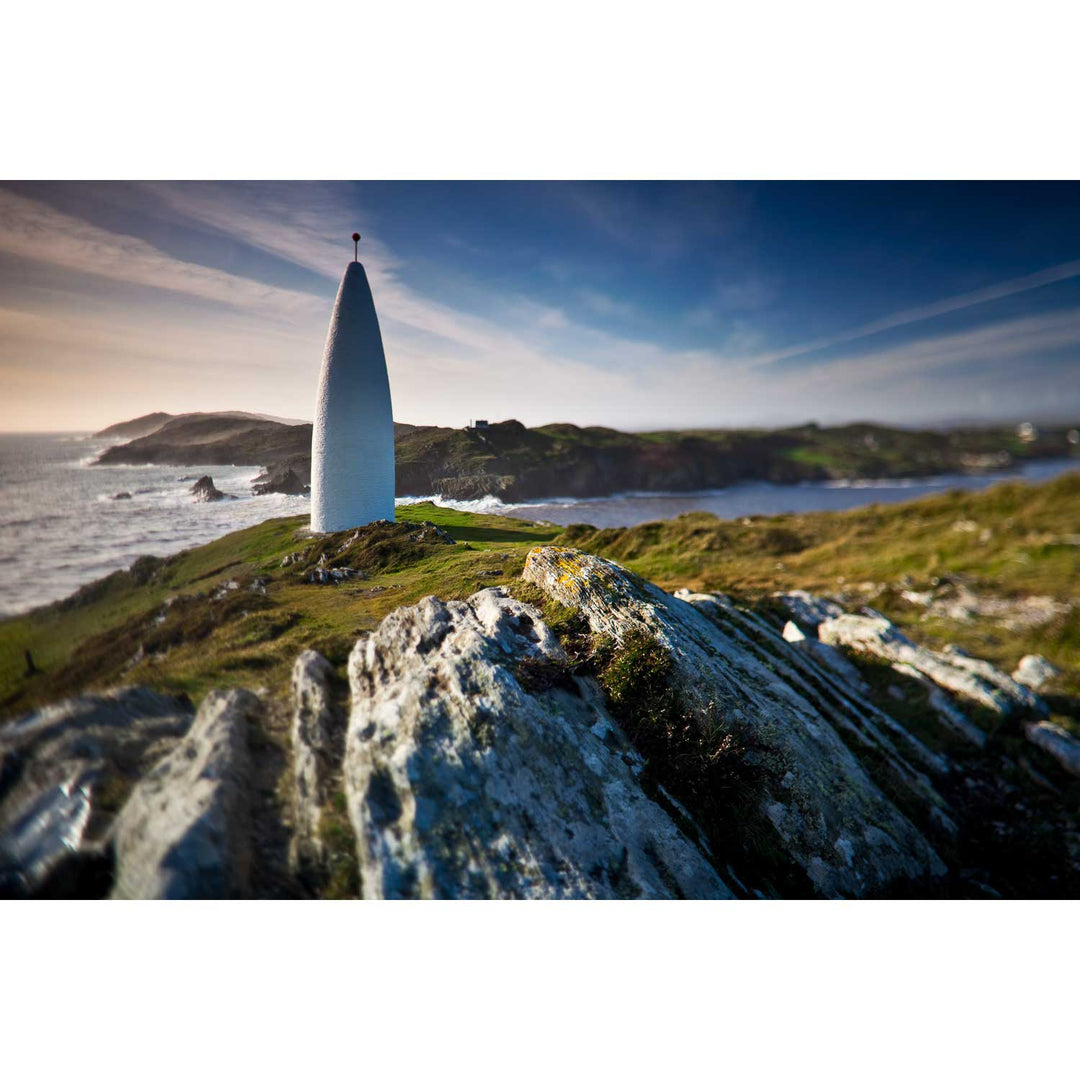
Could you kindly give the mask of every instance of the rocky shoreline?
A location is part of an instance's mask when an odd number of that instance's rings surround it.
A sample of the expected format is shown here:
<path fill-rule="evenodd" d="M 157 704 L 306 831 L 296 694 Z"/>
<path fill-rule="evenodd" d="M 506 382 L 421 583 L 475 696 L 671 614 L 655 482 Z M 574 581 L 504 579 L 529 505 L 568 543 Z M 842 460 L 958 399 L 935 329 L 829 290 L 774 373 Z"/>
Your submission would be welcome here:
<path fill-rule="evenodd" d="M 398 496 L 436 495 L 467 500 L 492 495 L 509 502 L 553 497 L 596 498 L 628 491 L 682 492 L 717 489 L 746 481 L 785 483 L 833 479 L 896 478 L 999 471 L 1024 461 L 1066 457 L 1078 452 L 1073 428 L 1051 427 L 1021 439 L 1013 427 L 966 429 L 944 432 L 902 430 L 865 423 L 825 429 L 813 424 L 791 429 L 630 433 L 561 423 L 530 429 L 513 419 L 481 428 L 455 429 L 395 424 L 396 488 Z M 265 470 L 254 482 L 254 493 L 301 494 L 310 483 L 312 426 L 240 413 L 178 415 L 154 414 L 97 433 L 103 437 L 135 436 L 125 443 L 107 448 L 95 464 L 164 464 L 186 466 L 249 464 Z"/>

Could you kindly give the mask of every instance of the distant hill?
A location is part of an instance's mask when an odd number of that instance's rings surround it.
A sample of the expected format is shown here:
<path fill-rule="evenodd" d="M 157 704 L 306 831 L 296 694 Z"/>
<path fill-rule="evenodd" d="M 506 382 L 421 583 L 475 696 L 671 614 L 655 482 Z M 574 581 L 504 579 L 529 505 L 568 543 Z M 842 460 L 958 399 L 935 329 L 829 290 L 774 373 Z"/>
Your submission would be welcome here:
<path fill-rule="evenodd" d="M 1002 469 L 1020 460 L 1061 457 L 1076 452 L 1063 428 L 1042 430 L 1025 442 L 1012 426 L 947 432 L 911 431 L 864 423 L 825 429 L 814 424 L 779 430 L 698 430 L 627 433 L 608 428 L 556 424 L 530 429 L 513 419 L 481 429 L 417 428 L 396 440 L 397 494 L 439 494 L 468 500 L 494 494 L 509 502 L 563 496 L 594 497 L 629 491 L 688 491 L 720 488 L 746 481 L 793 483 L 812 480 L 916 477 L 951 472 L 981 472 Z"/>
<path fill-rule="evenodd" d="M 161 412 L 155 412 L 135 419 L 115 424 L 95 433 L 94 438 L 116 438 L 133 439 L 148 435 L 160 429 L 165 423 L 174 418 L 172 414 Z"/>
<path fill-rule="evenodd" d="M 310 456 L 312 425 L 303 421 L 289 420 L 239 411 L 216 413 L 195 413 L 176 415 L 156 413 L 104 429 L 96 437 L 128 437 L 129 441 L 106 449 L 94 464 L 162 464 L 186 466 L 253 465 L 279 474 L 293 470 L 304 484 L 310 483 Z M 396 438 L 415 430 L 411 425 L 394 423 Z"/>
<path fill-rule="evenodd" d="M 95 433 L 94 438 L 118 438 L 133 439 L 152 434 L 162 428 L 165 424 L 175 420 L 187 420 L 210 417 L 234 419 L 261 420 L 288 426 L 297 426 L 309 423 L 302 420 L 283 418 L 265 414 L 258 414 L 241 411 L 223 411 L 225 412 L 203 413 L 171 414 L 163 412 L 156 412 L 128 421 L 115 424 Z"/>
<path fill-rule="evenodd" d="M 866 423 L 827 428 L 812 424 L 777 430 L 699 430 L 628 433 L 609 428 L 556 424 L 530 429 L 513 419 L 478 430 L 395 424 L 397 495 L 440 495 L 471 500 L 492 494 L 508 501 L 564 496 L 597 497 L 627 491 L 686 491 L 714 489 L 745 481 L 795 482 L 832 479 L 895 478 L 999 470 L 1022 460 L 1062 457 L 1080 451 L 1067 441 L 1067 428 L 1044 428 L 1021 437 L 1013 426 L 969 428 L 945 432 L 901 429 Z M 98 464 L 253 465 L 281 476 L 291 470 L 305 484 L 310 482 L 311 425 L 240 412 L 180 414 L 155 414 L 105 429 L 101 436 L 141 432 L 102 453 Z"/>

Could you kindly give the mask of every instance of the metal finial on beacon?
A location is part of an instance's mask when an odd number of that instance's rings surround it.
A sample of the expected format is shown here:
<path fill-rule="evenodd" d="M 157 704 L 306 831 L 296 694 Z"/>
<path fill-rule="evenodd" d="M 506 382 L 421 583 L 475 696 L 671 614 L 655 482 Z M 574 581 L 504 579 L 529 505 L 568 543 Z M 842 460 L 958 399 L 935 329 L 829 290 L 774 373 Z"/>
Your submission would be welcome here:
<path fill-rule="evenodd" d="M 358 232 L 354 232 L 351 237 L 354 242 L 354 261 L 358 261 L 358 243 L 361 238 L 361 234 Z"/>

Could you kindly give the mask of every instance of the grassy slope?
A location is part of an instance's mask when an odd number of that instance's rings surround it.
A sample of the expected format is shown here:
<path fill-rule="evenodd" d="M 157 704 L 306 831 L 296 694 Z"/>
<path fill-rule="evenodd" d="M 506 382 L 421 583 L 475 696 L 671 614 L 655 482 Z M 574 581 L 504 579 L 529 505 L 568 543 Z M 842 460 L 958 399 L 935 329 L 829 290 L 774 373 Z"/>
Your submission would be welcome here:
<path fill-rule="evenodd" d="M 238 685 L 284 687 L 297 652 L 308 646 L 318 647 L 340 665 L 357 634 L 373 628 L 389 610 L 433 593 L 446 598 L 465 597 L 479 588 L 518 577 L 529 547 L 552 539 L 558 530 L 500 517 L 464 514 L 423 504 L 398 509 L 398 521 L 436 521 L 460 542 L 453 546 L 435 546 L 421 563 L 336 586 L 305 585 L 296 571 L 279 567 L 284 556 L 311 545 L 304 516 L 271 520 L 172 557 L 142 585 L 131 573 L 121 572 L 96 585 L 88 602 L 68 607 L 55 605 L 0 623 L 0 711 L 8 714 L 86 687 L 115 682 L 116 663 L 126 664 L 154 623 L 145 620 L 173 596 L 194 598 L 185 616 L 192 627 L 209 611 L 217 621 L 209 633 L 122 670 L 122 679 L 199 697 L 212 686 Z M 223 600 L 212 601 L 212 594 L 231 579 L 243 586 Z M 102 680 L 79 668 L 80 659 L 93 660 L 106 672 Z M 247 585 L 258 576 L 268 580 L 266 597 L 253 593 Z M 25 650 L 29 648 L 40 674 L 25 678 Z"/>
<path fill-rule="evenodd" d="M 668 589 L 684 586 L 725 591 L 753 600 L 779 589 L 802 587 L 856 601 L 869 595 L 861 583 L 875 585 L 870 602 L 927 644 L 953 641 L 1008 668 L 1026 652 L 1042 652 L 1066 671 L 1062 686 L 1074 700 L 1080 691 L 1080 476 L 1074 474 L 1036 487 L 1013 482 L 978 493 L 953 492 L 911 503 L 850 511 L 723 522 L 703 513 L 617 531 L 571 526 L 556 541 L 606 554 Z M 272 520 L 170 558 L 149 574 L 119 573 L 92 587 L 83 603 L 58 605 L 0 623 L 0 711 L 5 715 L 92 685 L 134 680 L 198 697 L 213 685 L 285 686 L 296 654 L 306 646 L 319 647 L 340 667 L 356 635 L 371 628 L 391 609 L 433 593 L 447 599 L 467 596 L 480 587 L 517 580 L 529 547 L 556 539 L 559 530 L 495 516 L 471 515 L 424 504 L 398 508 L 399 521 L 433 520 L 460 543 L 423 549 L 420 561 L 332 587 L 303 584 L 295 568 L 280 568 L 282 557 L 311 545 L 302 517 Z M 901 599 L 902 588 L 920 589 L 948 576 L 965 581 L 977 592 L 1003 596 L 1042 594 L 1073 603 L 1073 611 L 1036 630 L 1008 631 L 992 620 L 924 620 L 924 610 Z M 178 639 L 168 650 L 127 667 L 147 635 L 170 630 L 176 622 Z M 152 620 L 171 596 L 194 598 L 174 606 L 162 628 Z M 242 588 L 217 601 L 212 595 L 227 580 L 238 580 Z M 23 649 L 30 649 L 41 673 L 25 678 Z M 247 587 L 256 576 L 267 579 L 265 598 Z"/>
<path fill-rule="evenodd" d="M 670 521 L 612 530 L 571 527 L 559 541 L 611 557 L 665 588 L 687 587 L 730 592 L 755 601 L 777 590 L 801 588 L 855 602 L 869 602 L 928 645 L 954 642 L 1009 669 L 1026 652 L 1041 652 L 1066 671 L 1065 686 L 1080 695 L 1080 474 L 1071 473 L 1041 485 L 1005 482 L 979 493 L 954 491 L 904 504 L 871 506 L 846 512 L 748 518 L 725 522 L 707 514 L 689 514 Z M 902 598 L 904 589 L 924 590 L 949 578 L 979 594 L 1014 598 L 1041 594 L 1073 605 L 1072 611 L 1037 629 L 1009 630 L 989 618 L 959 621 L 925 617 L 925 609 Z"/>

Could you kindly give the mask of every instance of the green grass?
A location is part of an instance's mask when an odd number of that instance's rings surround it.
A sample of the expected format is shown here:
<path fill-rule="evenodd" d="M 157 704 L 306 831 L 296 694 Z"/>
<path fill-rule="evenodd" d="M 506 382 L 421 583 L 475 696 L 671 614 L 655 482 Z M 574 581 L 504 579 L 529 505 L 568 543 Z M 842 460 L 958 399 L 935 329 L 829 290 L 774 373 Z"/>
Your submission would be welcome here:
<path fill-rule="evenodd" d="M 467 514 L 420 504 L 399 509 L 398 522 L 434 521 L 459 543 L 418 545 L 390 536 L 380 544 L 362 543 L 355 555 L 331 559 L 330 564 L 359 564 L 367 576 L 341 584 L 321 586 L 303 583 L 304 564 L 281 568 L 285 555 L 342 546 L 352 532 L 316 539 L 306 533 L 307 516 L 273 519 L 164 560 L 149 560 L 138 570 L 113 574 L 66 601 L 0 623 L 0 714 L 9 715 L 74 692 L 135 681 L 166 691 L 187 693 L 196 701 L 212 687 L 245 686 L 285 690 L 296 654 L 309 646 L 322 650 L 334 664 L 342 666 L 357 635 L 373 629 L 389 611 L 433 593 L 448 599 L 466 597 L 478 589 L 518 578 L 529 548 L 552 539 L 559 530 L 503 517 Z M 39 673 L 26 677 L 24 651 L 29 649 Z M 239 581 L 240 587 L 215 598 L 225 581 Z M 256 579 L 265 579 L 266 596 L 251 587 Z"/>
<path fill-rule="evenodd" d="M 444 529 L 457 541 L 464 541 L 477 548 L 486 549 L 491 545 L 528 543 L 537 544 L 551 540 L 561 531 L 558 527 L 536 525 L 532 523 L 496 515 L 480 515 L 438 506 L 431 502 L 423 502 L 406 506 L 399 506 L 396 511 L 396 521 L 417 522 L 430 521 Z"/>
<path fill-rule="evenodd" d="M 902 504 L 873 505 L 842 513 L 821 513 L 721 521 L 709 514 L 696 513 L 626 529 L 568 528 L 557 542 L 607 556 L 668 590 L 680 587 L 731 593 L 754 603 L 775 591 L 797 588 L 840 597 L 855 606 L 868 602 L 929 645 L 954 642 L 1009 669 L 1027 652 L 1041 652 L 1066 671 L 1064 684 L 1080 694 L 1080 475 L 1073 472 L 1041 485 L 1007 482 L 979 492 L 951 492 Z M 925 610 L 902 598 L 904 589 L 925 590 L 944 580 L 962 583 L 978 594 L 1012 598 L 1041 594 L 1072 605 L 1071 611 L 1036 629 L 1007 630 L 992 620 L 925 619 Z"/>

